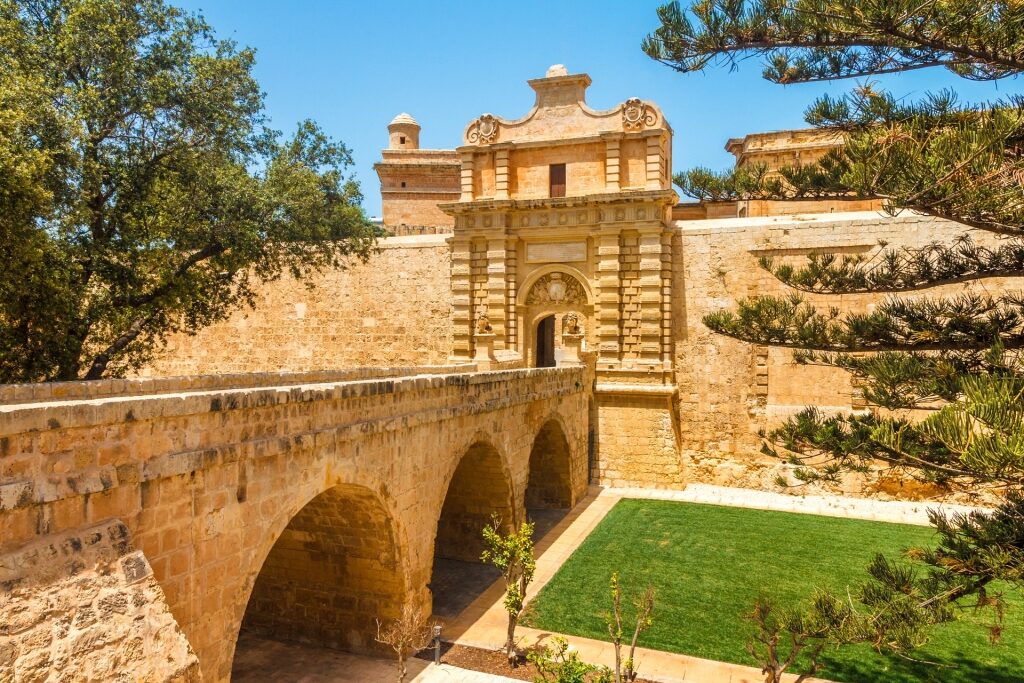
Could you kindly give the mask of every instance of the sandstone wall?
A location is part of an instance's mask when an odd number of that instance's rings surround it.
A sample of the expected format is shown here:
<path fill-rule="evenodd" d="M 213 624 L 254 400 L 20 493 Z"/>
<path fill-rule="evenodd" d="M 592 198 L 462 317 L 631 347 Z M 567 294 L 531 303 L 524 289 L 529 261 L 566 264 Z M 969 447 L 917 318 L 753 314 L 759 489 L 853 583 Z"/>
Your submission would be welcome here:
<path fill-rule="evenodd" d="M 802 264 L 811 252 L 872 255 L 883 241 L 893 247 L 919 245 L 935 241 L 949 242 L 963 231 L 962 226 L 929 217 L 907 214 L 892 218 L 871 211 L 845 214 L 678 222 L 674 245 L 675 369 L 679 391 L 677 400 L 681 449 L 688 480 L 756 487 L 769 487 L 780 470 L 778 462 L 761 456 L 758 430 L 775 424 L 810 404 L 844 412 L 859 406 L 849 374 L 833 368 L 795 365 L 789 350 L 754 346 L 713 333 L 701 323 L 703 316 L 715 310 L 733 309 L 741 297 L 794 292 L 758 266 L 758 257 L 771 256 L 778 263 Z M 806 296 L 822 310 L 835 305 L 846 311 L 862 311 L 885 298 L 880 295 Z M 951 286 L 917 294 L 923 296 L 954 293 L 971 288 L 1024 289 L 1024 282 L 1019 280 Z M 982 235 L 973 236 L 979 243 L 993 238 Z M 850 491 L 860 489 L 851 481 Z"/>
<path fill-rule="evenodd" d="M 263 287 L 254 310 L 239 310 L 227 320 L 192 335 L 174 335 L 161 357 L 143 375 L 155 376 L 316 370 L 365 366 L 402 366 L 446 363 L 451 339 L 449 269 L 449 250 L 443 234 L 388 238 L 380 241 L 380 252 L 364 264 L 355 263 L 349 270 L 328 272 L 314 281 L 312 290 L 305 283 L 286 278 Z"/>
<path fill-rule="evenodd" d="M 436 528 L 480 531 L 480 521 L 512 509 L 521 520 L 537 437 L 555 421 L 564 436 L 569 506 L 586 494 L 588 403 L 593 374 L 583 367 L 407 377 L 246 388 L 192 389 L 178 393 L 0 404 L 0 681 L 10 681 L 8 665 L 45 673 L 51 661 L 87 666 L 87 680 L 110 680 L 111 667 L 124 665 L 129 680 L 190 682 L 196 656 L 205 682 L 229 678 L 237 634 L 253 590 L 254 625 L 287 635 L 360 650 L 372 644 L 373 617 L 393 618 L 407 596 L 428 612 Z M 447 493 L 463 484 L 461 513 L 472 513 L 472 522 L 439 522 Z M 317 615 L 326 601 L 338 608 L 330 622 L 300 621 L 302 615 Z M 137 657 L 154 658 L 153 651 L 166 654 L 147 677 L 145 667 L 132 668 Z M 484 443 L 495 461 L 479 463 L 467 453 Z M 109 625 L 93 629 L 92 614 L 116 613 Z M 111 523 L 117 528 L 96 540 L 93 527 Z M 486 481 L 496 484 L 486 495 L 477 495 Z M 465 477 L 454 473 L 470 464 Z"/>
<path fill-rule="evenodd" d="M 201 679 L 198 659 L 170 611 L 145 554 L 132 548 L 129 531 L 121 521 L 108 522 L 30 543 L 14 551 L 0 555 L 0 681 L 103 681 L 159 683 L 198 683 Z"/>

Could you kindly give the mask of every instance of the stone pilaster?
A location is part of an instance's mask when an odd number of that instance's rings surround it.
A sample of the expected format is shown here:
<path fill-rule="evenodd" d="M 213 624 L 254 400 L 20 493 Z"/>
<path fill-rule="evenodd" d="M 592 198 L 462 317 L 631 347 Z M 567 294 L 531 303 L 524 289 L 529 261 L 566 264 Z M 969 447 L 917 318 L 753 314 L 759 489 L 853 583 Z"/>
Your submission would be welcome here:
<path fill-rule="evenodd" d="M 663 162 L 663 153 L 659 137 L 655 136 L 647 136 L 646 141 L 646 189 L 653 190 L 661 189 L 664 183 Z"/>
<path fill-rule="evenodd" d="M 517 253 L 518 240 L 508 237 L 505 241 L 505 301 L 506 323 L 506 349 L 511 350 L 518 349 L 519 336 L 516 305 Z"/>
<path fill-rule="evenodd" d="M 470 240 L 466 238 L 453 237 L 450 241 L 451 247 L 451 274 L 453 335 L 452 360 L 466 362 L 472 360 L 472 333 L 473 327 L 471 297 L 471 262 Z"/>
<path fill-rule="evenodd" d="M 606 192 L 618 192 L 620 188 L 620 138 L 606 138 Z"/>
<path fill-rule="evenodd" d="M 601 233 L 597 238 L 597 246 L 595 319 L 597 327 L 598 351 L 598 362 L 602 367 L 610 364 L 617 365 L 620 353 L 619 296 L 619 260 L 620 254 L 619 235 L 615 232 Z"/>
<path fill-rule="evenodd" d="M 502 148 L 496 148 L 494 153 L 495 175 L 495 200 L 505 200 L 509 199 L 509 150 L 506 146 Z"/>
<path fill-rule="evenodd" d="M 640 316 L 640 346 L 638 358 L 646 363 L 659 363 L 662 359 L 662 304 L 663 296 L 662 227 L 641 233 L 638 239 L 639 255 L 639 303 L 641 311 Z"/>
<path fill-rule="evenodd" d="M 625 365 L 633 365 L 641 356 L 642 321 L 639 252 L 639 241 L 637 233 L 621 233 L 620 238 L 619 272 L 620 286 L 619 290 L 620 312 L 619 322 L 620 332 L 620 358 Z"/>
<path fill-rule="evenodd" d="M 460 153 L 460 162 L 461 166 L 460 175 L 460 186 L 461 190 L 460 201 L 473 201 L 474 197 L 473 167 L 474 163 L 474 153 L 471 151 Z"/>
<path fill-rule="evenodd" d="M 488 238 L 486 255 L 487 263 L 486 279 L 487 299 L 487 313 L 495 335 L 495 349 L 499 350 L 508 348 L 507 341 L 507 280 L 505 238 L 504 234 Z"/>
<path fill-rule="evenodd" d="M 484 238 L 473 238 L 470 244 L 470 329 L 473 336 L 473 341 L 471 345 L 471 353 L 475 354 L 476 346 L 475 342 L 476 328 L 481 317 L 485 316 L 490 317 L 488 308 L 489 300 L 487 242 Z"/>
<path fill-rule="evenodd" d="M 674 361 L 673 354 L 673 322 L 672 299 L 672 232 L 666 229 L 661 235 L 661 359 L 666 369 L 670 369 Z"/>

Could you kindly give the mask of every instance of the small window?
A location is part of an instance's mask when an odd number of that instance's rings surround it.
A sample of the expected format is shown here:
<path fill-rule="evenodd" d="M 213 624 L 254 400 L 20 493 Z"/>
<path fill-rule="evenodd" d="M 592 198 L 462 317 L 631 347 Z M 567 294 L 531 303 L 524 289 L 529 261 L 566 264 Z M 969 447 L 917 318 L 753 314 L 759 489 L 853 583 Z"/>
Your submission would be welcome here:
<path fill-rule="evenodd" d="M 550 190 L 550 197 L 566 197 L 566 165 L 564 164 L 552 164 L 549 168 Z"/>
<path fill-rule="evenodd" d="M 406 187 L 406 182 L 404 181 L 401 182 L 401 187 L 404 188 Z"/>
<path fill-rule="evenodd" d="M 404 145 L 406 142 L 406 137 L 404 136 L 400 136 L 400 144 Z"/>

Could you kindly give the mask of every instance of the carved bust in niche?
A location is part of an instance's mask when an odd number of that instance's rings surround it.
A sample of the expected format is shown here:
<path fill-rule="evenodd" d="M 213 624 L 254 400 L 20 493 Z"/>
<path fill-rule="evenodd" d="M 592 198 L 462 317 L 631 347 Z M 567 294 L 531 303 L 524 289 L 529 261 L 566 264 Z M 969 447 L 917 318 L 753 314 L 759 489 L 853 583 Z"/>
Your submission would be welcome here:
<path fill-rule="evenodd" d="M 482 315 L 477 319 L 476 330 L 476 334 L 493 334 L 493 328 L 489 321 L 488 315 Z"/>
<path fill-rule="evenodd" d="M 563 317 L 563 326 L 562 324 L 563 335 L 580 336 L 583 334 L 583 330 L 580 319 L 580 316 L 574 312 L 570 312 Z"/>

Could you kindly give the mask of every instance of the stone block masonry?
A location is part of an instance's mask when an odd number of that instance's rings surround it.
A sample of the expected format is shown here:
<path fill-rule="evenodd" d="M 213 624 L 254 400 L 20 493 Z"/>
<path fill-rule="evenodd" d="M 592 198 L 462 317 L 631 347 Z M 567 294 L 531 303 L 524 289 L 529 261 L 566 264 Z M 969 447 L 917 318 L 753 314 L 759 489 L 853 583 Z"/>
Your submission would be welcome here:
<path fill-rule="evenodd" d="M 193 683 L 201 680 L 198 658 L 169 610 L 165 596 L 145 555 L 132 547 L 130 531 L 122 521 L 110 521 L 33 541 L 10 553 L 0 555 L 0 680 L 15 683 L 35 681 L 116 681 L 120 683 Z"/>
<path fill-rule="evenodd" d="M 375 366 L 431 365 L 447 363 L 452 337 L 449 250 L 444 234 L 385 238 L 378 243 L 380 250 L 366 263 L 350 263 L 347 270 L 327 272 L 308 283 L 286 277 L 266 285 L 254 310 L 242 309 L 225 321 L 199 331 L 196 335 L 175 334 L 152 366 L 141 374 L 149 376 L 182 376 L 203 374 L 304 371 Z"/>
<path fill-rule="evenodd" d="M 592 372 L 585 367 L 473 373 L 431 374 L 263 386 L 260 377 L 173 392 L 0 404 L 0 630 L 0 681 L 8 666 L 22 667 L 24 680 L 45 680 L 58 660 L 68 670 L 95 666 L 96 679 L 106 679 L 113 661 L 124 665 L 132 680 L 190 681 L 198 665 L 205 681 L 224 681 L 230 676 L 235 641 L 242 624 L 303 640 L 355 650 L 371 649 L 373 619 L 394 617 L 407 599 L 430 611 L 433 557 L 477 534 L 491 513 L 521 520 L 536 448 L 552 449 L 551 429 L 560 434 L 561 470 L 567 473 L 561 499 L 570 506 L 586 493 L 588 413 Z M 65 618 L 79 619 L 84 633 L 91 613 L 109 597 L 129 611 L 102 620 L 89 636 L 65 630 Z M 130 668 L 137 658 L 153 659 L 147 647 L 166 648 L 174 656 L 148 673 Z M 161 381 L 143 380 L 136 387 L 167 388 Z M 147 620 L 132 627 L 141 609 Z"/>

